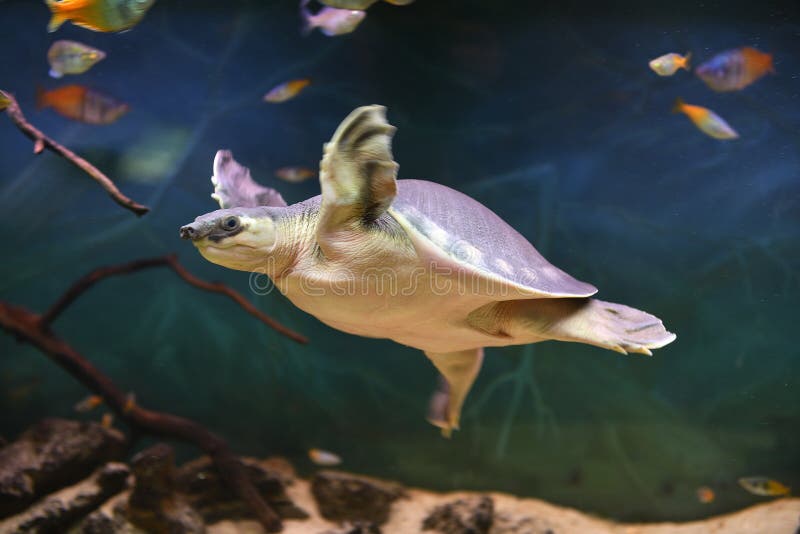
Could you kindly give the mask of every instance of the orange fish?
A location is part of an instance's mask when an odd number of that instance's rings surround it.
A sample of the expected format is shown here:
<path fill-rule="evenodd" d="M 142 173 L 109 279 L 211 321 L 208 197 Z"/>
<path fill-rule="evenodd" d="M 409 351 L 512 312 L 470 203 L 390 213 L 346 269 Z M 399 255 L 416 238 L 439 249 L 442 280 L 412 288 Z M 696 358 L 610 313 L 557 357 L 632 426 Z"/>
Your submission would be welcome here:
<path fill-rule="evenodd" d="M 298 95 L 299 93 L 311 83 L 311 79 L 296 79 L 280 84 L 268 92 L 264 97 L 264 101 L 272 103 L 281 103 L 291 99 Z"/>
<path fill-rule="evenodd" d="M 696 493 L 698 501 L 704 504 L 709 504 L 715 500 L 715 494 L 713 490 L 707 486 L 702 486 L 696 489 Z"/>
<path fill-rule="evenodd" d="M 74 410 L 81 413 L 90 411 L 95 408 L 99 406 L 104 402 L 102 397 L 98 395 L 91 395 L 82 400 L 74 405 Z"/>
<path fill-rule="evenodd" d="M 136 406 L 136 399 L 134 393 L 130 393 L 126 396 L 126 400 L 123 409 L 123 413 L 127 414 L 131 412 Z"/>
<path fill-rule="evenodd" d="M 709 109 L 699 106 L 687 104 L 678 97 L 673 108 L 673 113 L 683 113 L 704 133 L 716 139 L 724 140 L 735 139 L 739 137 L 738 133 L 723 119 Z"/>
<path fill-rule="evenodd" d="M 53 14 L 48 26 L 48 32 L 55 32 L 65 21 L 70 21 L 74 24 L 94 31 L 105 32 L 118 32 L 128 30 L 138 23 L 156 0 L 44 0 Z"/>
<path fill-rule="evenodd" d="M 773 60 L 771 54 L 761 52 L 751 47 L 744 47 L 726 51 L 715 56 L 697 67 L 695 72 L 713 91 L 724 92 L 740 90 L 753 83 L 768 73 L 774 73 Z"/>
<path fill-rule="evenodd" d="M 79 85 L 67 85 L 54 90 L 46 91 L 40 88 L 37 92 L 37 105 L 39 109 L 50 107 L 63 116 L 81 122 L 98 125 L 111 124 L 129 111 L 131 107 L 108 96 Z"/>

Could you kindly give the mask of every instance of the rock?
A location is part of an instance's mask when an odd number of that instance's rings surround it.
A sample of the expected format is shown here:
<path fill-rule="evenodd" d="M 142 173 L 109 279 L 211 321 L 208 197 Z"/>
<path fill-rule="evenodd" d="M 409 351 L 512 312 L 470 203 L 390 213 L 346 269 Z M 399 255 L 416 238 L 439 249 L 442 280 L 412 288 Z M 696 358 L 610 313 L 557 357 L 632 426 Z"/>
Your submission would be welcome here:
<path fill-rule="evenodd" d="M 382 534 L 380 528 L 376 524 L 369 522 L 355 522 L 353 523 L 346 523 L 340 528 L 333 530 L 328 530 L 320 534 Z"/>
<path fill-rule="evenodd" d="M 488 534 L 493 525 L 494 507 L 493 500 L 487 496 L 475 496 L 453 501 L 437 507 L 424 519 L 422 526 L 422 530 L 435 530 L 444 534 Z"/>
<path fill-rule="evenodd" d="M 124 492 L 106 501 L 100 508 L 93 512 L 82 521 L 74 531 L 74 534 L 141 534 L 141 530 L 138 529 L 129 522 L 126 517 L 128 505 L 127 504 L 130 492 Z"/>
<path fill-rule="evenodd" d="M 274 474 L 280 475 L 285 486 L 291 485 L 296 480 L 296 473 L 291 463 L 285 458 L 278 456 L 274 456 L 262 460 L 258 460 L 260 466 Z M 243 458 L 243 460 L 249 461 L 249 458 Z"/>
<path fill-rule="evenodd" d="M 220 478 L 216 468 L 208 457 L 202 457 L 181 466 L 177 471 L 176 484 L 179 491 L 186 496 L 188 502 L 202 515 L 206 522 L 210 523 L 223 519 L 232 519 L 254 517 L 248 506 L 238 498 Z M 294 471 L 285 459 L 271 459 L 264 461 L 248 458 L 241 458 L 249 477 L 262 496 L 278 515 L 284 519 L 307 519 L 309 515 L 294 504 L 285 492 L 285 486 L 294 480 Z"/>
<path fill-rule="evenodd" d="M 386 522 L 389 516 L 392 503 L 404 494 L 404 490 L 399 484 L 333 470 L 323 470 L 316 473 L 311 482 L 311 491 L 316 501 L 321 515 L 327 519 L 335 521 L 367 521 L 380 525 Z"/>
<path fill-rule="evenodd" d="M 109 463 L 95 471 L 90 477 L 72 486 L 67 487 L 45 497 L 24 511 L 0 522 L 0 532 L 31 533 L 54 533 L 65 532 L 69 526 L 98 507 L 105 501 L 125 488 L 130 471 L 124 463 Z"/>
<path fill-rule="evenodd" d="M 512 514 L 500 513 L 495 515 L 491 534 L 555 534 L 556 530 L 552 523 L 545 519 L 529 516 L 516 517 Z"/>
<path fill-rule="evenodd" d="M 117 430 L 103 428 L 99 423 L 71 421 L 59 419 L 45 419 L 24 432 L 18 440 L 0 449 L 0 518 L 14 514 L 24 509 L 38 498 L 65 486 L 76 483 L 90 475 L 96 469 L 107 462 L 121 459 L 124 455 L 126 445 L 124 435 Z"/>
<path fill-rule="evenodd" d="M 156 534 L 192 534 L 205 532 L 205 524 L 199 513 L 191 507 L 184 497 L 176 492 L 174 457 L 174 450 L 168 445 L 159 443 L 137 454 L 131 462 L 135 480 L 134 488 L 128 500 L 128 518 L 131 523 L 149 533 Z"/>

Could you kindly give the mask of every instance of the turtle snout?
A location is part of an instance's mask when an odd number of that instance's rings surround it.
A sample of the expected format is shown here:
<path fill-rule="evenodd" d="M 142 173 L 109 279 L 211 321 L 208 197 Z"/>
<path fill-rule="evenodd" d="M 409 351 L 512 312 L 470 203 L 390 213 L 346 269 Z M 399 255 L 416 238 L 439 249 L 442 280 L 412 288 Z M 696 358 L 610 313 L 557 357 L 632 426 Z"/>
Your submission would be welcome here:
<path fill-rule="evenodd" d="M 197 227 L 196 228 L 196 223 L 192 223 L 181 227 L 180 230 L 180 237 L 183 239 L 189 239 L 194 240 L 200 237 L 200 233 Z"/>

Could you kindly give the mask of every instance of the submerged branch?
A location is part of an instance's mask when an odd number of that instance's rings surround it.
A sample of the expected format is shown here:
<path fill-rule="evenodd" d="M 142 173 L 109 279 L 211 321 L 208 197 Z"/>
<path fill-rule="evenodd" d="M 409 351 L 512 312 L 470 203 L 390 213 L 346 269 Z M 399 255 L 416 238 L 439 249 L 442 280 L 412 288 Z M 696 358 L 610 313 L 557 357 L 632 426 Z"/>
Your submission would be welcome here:
<path fill-rule="evenodd" d="M 131 401 L 132 397 L 116 386 L 108 377 L 68 344 L 52 332 L 50 324 L 74 301 L 97 282 L 107 277 L 135 272 L 156 266 L 168 266 L 187 282 L 202 289 L 227 295 L 247 311 L 278 331 L 298 341 L 305 342 L 305 338 L 287 329 L 259 311 L 240 294 L 219 283 L 210 283 L 194 277 L 172 256 L 167 256 L 140 260 L 121 265 L 99 268 L 80 279 L 58 299 L 45 314 L 40 315 L 11 304 L 0 302 L 0 326 L 15 336 L 19 341 L 32 344 L 63 368 L 90 390 L 102 397 L 111 410 L 130 425 L 132 430 L 193 443 L 210 456 L 224 481 L 253 511 L 261 524 L 271 533 L 282 530 L 281 520 L 266 502 L 248 477 L 244 465 L 230 449 L 226 441 L 194 421 L 170 414 L 145 409 Z"/>
<path fill-rule="evenodd" d="M 34 153 L 39 154 L 46 148 L 69 161 L 87 174 L 103 188 L 115 202 L 140 216 L 148 212 L 149 208 L 132 200 L 120 192 L 112 180 L 90 163 L 73 152 L 50 138 L 27 121 L 13 95 L 0 90 L 0 111 L 4 108 L 6 113 L 15 125 L 30 139 L 34 142 Z"/>
<path fill-rule="evenodd" d="M 309 341 L 306 337 L 284 326 L 258 309 L 241 294 L 229 287 L 219 282 L 208 282 L 198 278 L 187 271 L 177 260 L 174 255 L 159 257 L 149 258 L 118 265 L 98 268 L 75 282 L 40 318 L 42 328 L 47 329 L 58 316 L 82 294 L 99 281 L 109 277 L 133 273 L 149 268 L 166 266 L 170 268 L 187 283 L 204 290 L 225 295 L 231 299 L 247 312 L 277 332 L 299 343 L 305 344 Z"/>

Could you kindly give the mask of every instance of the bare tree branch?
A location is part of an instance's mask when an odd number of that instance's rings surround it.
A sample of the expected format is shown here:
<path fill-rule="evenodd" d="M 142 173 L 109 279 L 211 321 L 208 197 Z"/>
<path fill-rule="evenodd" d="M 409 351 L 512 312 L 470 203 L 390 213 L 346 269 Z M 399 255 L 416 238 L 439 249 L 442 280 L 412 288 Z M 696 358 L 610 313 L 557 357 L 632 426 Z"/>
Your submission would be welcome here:
<path fill-rule="evenodd" d="M 258 309 L 241 294 L 219 282 L 207 282 L 196 277 L 187 271 L 177 260 L 173 254 L 168 256 L 151 258 L 134 261 L 129 263 L 98 268 L 75 282 L 40 318 L 42 327 L 46 329 L 62 312 L 84 292 L 101 280 L 108 277 L 132 273 L 149 268 L 165 266 L 170 268 L 189 284 L 204 290 L 225 295 L 234 301 L 247 312 L 257 318 L 263 323 L 283 335 L 303 345 L 309 341 L 306 337 L 284 326 Z"/>
<path fill-rule="evenodd" d="M 87 174 L 101 186 L 111 197 L 115 202 L 140 216 L 148 212 L 149 208 L 134 201 L 121 193 L 112 180 L 90 163 L 73 152 L 50 138 L 27 121 L 14 96 L 7 92 L 0 91 L 0 111 L 4 108 L 6 113 L 15 125 L 29 138 L 34 142 L 34 153 L 39 154 L 46 148 L 69 161 Z"/>
<path fill-rule="evenodd" d="M 129 424 L 132 430 L 189 442 L 194 444 L 210 456 L 223 479 L 253 511 L 260 522 L 270 532 L 278 532 L 283 528 L 280 519 L 264 500 L 249 478 L 243 465 L 224 440 L 193 421 L 174 415 L 145 409 L 132 402 L 130 396 L 120 389 L 104 374 L 51 330 L 50 325 L 63 311 L 83 293 L 99 281 L 110 276 L 126 274 L 157 266 L 169 266 L 188 283 L 209 291 L 225 294 L 263 322 L 299 342 L 306 342 L 305 338 L 280 325 L 250 304 L 243 296 L 222 284 L 203 281 L 188 273 L 173 256 L 167 256 L 140 260 L 120 265 L 100 268 L 79 279 L 45 314 L 40 315 L 11 304 L 0 302 L 0 326 L 12 334 L 20 341 L 32 344 L 72 375 L 91 391 L 103 397 L 104 401 L 118 416 Z"/>

